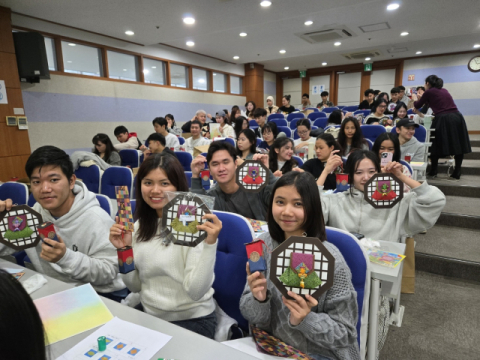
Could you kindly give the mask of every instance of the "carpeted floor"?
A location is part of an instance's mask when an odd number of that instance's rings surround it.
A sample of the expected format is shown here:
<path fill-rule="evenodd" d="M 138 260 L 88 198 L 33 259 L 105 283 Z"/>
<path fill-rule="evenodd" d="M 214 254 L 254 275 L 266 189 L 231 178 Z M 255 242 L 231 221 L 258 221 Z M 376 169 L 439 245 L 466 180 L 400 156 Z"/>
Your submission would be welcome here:
<path fill-rule="evenodd" d="M 379 360 L 461 360 L 480 359 L 480 283 L 460 280 L 422 272 L 416 272 L 416 294 L 402 294 L 401 304 L 405 306 L 405 313 L 401 329 L 390 325 L 387 340 L 380 354 Z"/>

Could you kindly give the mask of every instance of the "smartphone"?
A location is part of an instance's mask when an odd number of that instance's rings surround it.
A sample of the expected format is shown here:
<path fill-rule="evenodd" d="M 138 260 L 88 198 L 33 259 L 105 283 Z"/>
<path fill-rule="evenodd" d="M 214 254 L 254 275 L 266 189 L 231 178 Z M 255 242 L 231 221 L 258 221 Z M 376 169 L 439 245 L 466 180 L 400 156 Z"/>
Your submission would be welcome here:
<path fill-rule="evenodd" d="M 350 233 L 357 238 L 359 240 L 365 237 L 363 236 L 365 235 L 357 233 L 353 232 Z"/>
<path fill-rule="evenodd" d="M 381 154 L 381 167 L 385 167 L 388 163 L 392 161 L 393 157 L 393 153 L 388 152 L 384 152 L 382 153 Z"/>
<path fill-rule="evenodd" d="M 41 238 L 42 242 L 44 238 L 47 238 L 58 242 L 59 241 L 55 231 L 54 224 L 51 222 L 43 222 L 37 229 Z M 50 246 L 52 246 L 46 243 L 44 243 Z"/>

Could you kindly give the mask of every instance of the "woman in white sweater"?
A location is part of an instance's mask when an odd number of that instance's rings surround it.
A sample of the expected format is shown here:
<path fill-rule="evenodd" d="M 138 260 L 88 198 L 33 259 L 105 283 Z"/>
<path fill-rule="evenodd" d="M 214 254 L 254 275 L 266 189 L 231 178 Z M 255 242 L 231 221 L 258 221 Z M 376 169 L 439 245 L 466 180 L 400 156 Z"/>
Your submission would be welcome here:
<path fill-rule="evenodd" d="M 141 164 L 138 173 L 137 202 L 135 215 L 138 219 L 135 224 L 133 233 L 123 231 L 123 226 L 117 223 L 112 226 L 110 232 L 110 241 L 118 250 L 128 245 L 133 247 L 135 270 L 122 276 L 125 283 L 132 292 L 140 292 L 141 303 L 145 312 L 210 338 L 214 338 L 216 323 L 212 284 L 214 280 L 214 268 L 217 244 L 217 238 L 222 226 L 217 216 L 210 214 L 204 216 L 205 222 L 196 228 L 207 232 L 207 238 L 200 244 L 195 247 L 180 246 L 171 243 L 171 236 L 165 236 L 161 223 L 163 207 L 169 202 L 164 191 L 188 191 L 188 187 L 182 166 L 176 158 L 169 154 L 161 153 L 150 157 Z"/>
<path fill-rule="evenodd" d="M 234 129 L 229 123 L 229 121 L 227 115 L 222 111 L 216 113 L 216 122 L 220 124 L 219 129 L 221 136 L 225 138 L 231 138 L 235 139 L 236 138 Z"/>
<path fill-rule="evenodd" d="M 410 237 L 434 226 L 446 202 L 445 196 L 437 187 L 429 185 L 426 181 L 422 184 L 405 175 L 402 170 L 402 164 L 392 161 L 383 168 L 383 172 L 394 174 L 397 178 L 410 187 L 411 191 L 403 195 L 403 199 L 392 208 L 386 209 L 376 209 L 364 200 L 364 185 L 375 173 L 381 173 L 380 162 L 376 154 L 370 151 L 362 150 L 356 150 L 349 155 L 346 166 L 349 177 L 350 190 L 340 193 L 321 195 L 323 216 L 326 225 L 361 234 L 368 238 L 398 242 L 405 236 Z M 326 176 L 343 163 L 342 158 L 337 155 L 333 151 L 318 181 L 320 191 L 322 191 Z"/>

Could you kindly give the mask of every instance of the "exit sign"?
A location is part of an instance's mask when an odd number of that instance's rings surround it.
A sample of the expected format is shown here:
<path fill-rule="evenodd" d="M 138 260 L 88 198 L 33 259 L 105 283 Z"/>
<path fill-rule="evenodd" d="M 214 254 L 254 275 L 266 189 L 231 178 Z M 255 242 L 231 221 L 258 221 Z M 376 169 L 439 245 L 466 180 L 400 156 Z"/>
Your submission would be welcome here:
<path fill-rule="evenodd" d="M 300 75 L 300 78 L 305 78 L 306 76 L 306 71 L 299 71 Z"/>
<path fill-rule="evenodd" d="M 372 67 L 373 63 L 365 63 L 364 66 L 364 71 L 372 71 Z"/>

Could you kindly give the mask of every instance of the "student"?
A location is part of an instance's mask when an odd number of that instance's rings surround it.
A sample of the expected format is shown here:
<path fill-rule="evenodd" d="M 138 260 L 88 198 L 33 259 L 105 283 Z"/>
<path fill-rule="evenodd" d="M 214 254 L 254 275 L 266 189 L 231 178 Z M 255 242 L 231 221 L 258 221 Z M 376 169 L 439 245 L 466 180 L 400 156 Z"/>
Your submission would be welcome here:
<path fill-rule="evenodd" d="M 334 105 L 333 103 L 328 100 L 329 94 L 327 91 L 323 91 L 321 94 L 321 98 L 322 100 L 321 102 L 317 104 L 317 108 L 322 108 L 322 109 L 326 107 L 333 107 Z"/>
<path fill-rule="evenodd" d="M 407 118 L 399 121 L 396 125 L 396 132 L 398 135 L 399 142 L 401 146 L 401 159 L 404 160 L 407 155 L 411 156 L 411 161 L 416 162 L 423 162 L 425 159 L 425 145 L 417 140 L 414 136 L 415 132 L 415 129 L 420 126 L 413 121 Z"/>
<path fill-rule="evenodd" d="M 210 130 L 209 125 L 207 122 L 207 117 L 212 120 L 212 115 L 208 114 L 203 110 L 198 110 L 193 118 L 182 126 L 182 130 L 187 133 L 191 132 L 190 127 L 193 122 L 193 121 L 198 120 L 201 124 L 201 130 L 202 136 L 203 136 L 209 139 L 210 137 Z"/>
<path fill-rule="evenodd" d="M 400 143 L 398 138 L 395 134 L 386 132 L 379 135 L 375 141 L 372 150 L 381 160 L 382 156 L 382 153 L 392 153 L 392 161 L 400 162 L 401 156 Z M 406 165 L 402 165 L 402 173 L 411 179 L 412 174 Z M 404 183 L 404 192 L 410 191 L 410 188 Z"/>
<path fill-rule="evenodd" d="M 129 132 L 125 126 L 119 126 L 114 129 L 114 134 L 117 139 L 120 143 L 114 145 L 115 149 L 118 151 L 125 149 L 134 149 L 143 151 L 147 149 L 140 141 L 137 136 L 136 132 Z"/>
<path fill-rule="evenodd" d="M 392 120 L 385 114 L 387 107 L 387 102 L 384 98 L 380 98 L 375 101 L 372 106 L 372 112 L 365 119 L 365 124 L 370 125 L 383 125 L 383 126 L 392 124 Z"/>
<path fill-rule="evenodd" d="M 2 334 L 0 340 L 1 354 L 1 358 L 7 360 L 47 360 L 44 328 L 38 311 L 31 298 L 19 281 L 6 271 L 0 268 L 0 320 L 0 334 Z M 28 340 L 28 344 L 24 343 Z"/>
<path fill-rule="evenodd" d="M 263 139 L 262 134 L 262 130 L 266 123 L 267 116 L 267 112 L 265 109 L 261 108 L 256 108 L 253 114 L 253 117 L 258 125 L 258 128 L 255 129 L 255 134 L 258 138 Z"/>
<path fill-rule="evenodd" d="M 359 105 L 358 110 L 367 110 L 371 109 L 371 107 L 375 99 L 374 89 L 366 89 L 364 93 L 365 98 Z"/>
<path fill-rule="evenodd" d="M 390 93 L 391 95 L 391 99 L 387 106 L 386 113 L 387 114 L 393 114 L 393 112 L 395 108 L 400 102 L 401 97 L 400 94 L 400 89 L 397 87 L 393 87 L 395 88 L 392 88 Z"/>
<path fill-rule="evenodd" d="M 332 126 L 341 125 L 344 115 L 342 111 L 340 110 L 335 110 L 331 112 L 329 116 L 327 126 Z"/>
<path fill-rule="evenodd" d="M 244 117 L 242 116 L 240 108 L 236 105 L 234 105 L 231 110 L 230 115 L 230 123 L 235 123 L 235 120 L 241 116 Z"/>
<path fill-rule="evenodd" d="M 229 123 L 228 118 L 225 112 L 224 111 L 220 111 L 216 113 L 216 122 L 220 124 L 219 129 L 219 130 L 221 137 L 227 138 L 231 138 L 235 139 L 236 138 L 234 129 L 233 128 Z"/>
<path fill-rule="evenodd" d="M 309 107 L 311 107 L 311 103 L 309 99 L 309 95 L 308 93 L 304 93 L 302 96 L 302 99 L 301 110 L 305 110 Z"/>
<path fill-rule="evenodd" d="M 168 132 L 176 136 L 182 136 L 182 131 L 181 129 L 177 127 L 175 122 L 174 117 L 172 114 L 166 114 L 165 117 L 168 123 Z"/>
<path fill-rule="evenodd" d="M 166 142 L 165 138 L 162 134 L 158 133 L 153 133 L 147 138 L 148 150 L 144 152 L 145 156 L 150 156 L 151 154 L 155 154 L 166 153 L 176 157 L 175 152 L 170 149 L 171 148 L 166 147 Z"/>
<path fill-rule="evenodd" d="M 376 100 L 382 99 L 382 98 L 386 100 L 388 104 L 389 101 L 390 103 L 390 98 L 388 94 L 389 93 L 383 92 L 382 92 L 377 96 Z"/>
<path fill-rule="evenodd" d="M 402 102 L 407 105 L 410 103 L 410 99 L 408 97 L 405 93 L 406 88 L 402 85 L 401 85 L 396 88 L 398 88 L 400 92 L 399 93 L 398 100 Z"/>
<path fill-rule="evenodd" d="M 376 99 L 381 92 L 380 90 L 374 90 L 374 99 Z"/>
<path fill-rule="evenodd" d="M 297 132 L 300 137 L 299 139 L 294 140 L 294 145 L 295 153 L 308 153 L 308 144 L 310 143 L 315 144 L 316 139 L 310 136 L 311 128 L 311 124 L 309 119 L 301 119 L 296 124 L 297 128 Z"/>
<path fill-rule="evenodd" d="M 164 118 L 160 117 L 156 117 L 152 122 L 155 132 L 161 134 L 165 139 L 166 144 L 165 146 L 170 149 L 175 149 L 172 151 L 179 151 L 180 147 L 180 144 L 177 136 L 168 132 L 168 121 Z"/>
<path fill-rule="evenodd" d="M 157 317 L 209 338 L 214 339 L 216 323 L 213 283 L 218 234 L 223 226 L 215 214 L 205 214 L 203 224 L 197 225 L 197 229 L 206 231 L 207 235 L 206 239 L 195 247 L 173 245 L 173 235 L 165 236 L 161 221 L 164 206 L 170 201 L 164 192 L 188 191 L 188 186 L 181 163 L 171 155 L 162 153 L 147 158 L 139 168 L 138 177 L 136 216 L 137 220 L 134 226 L 134 232 L 125 232 L 118 222 L 110 228 L 110 240 L 117 250 L 129 245 L 133 247 L 135 270 L 122 276 L 129 289 L 140 294 L 142 307 L 146 313 Z"/>
<path fill-rule="evenodd" d="M 267 116 L 271 114 L 277 113 L 279 109 L 279 107 L 274 105 L 274 97 L 272 96 L 268 96 L 266 100 L 267 106 L 265 109 L 267 112 Z"/>
<path fill-rule="evenodd" d="M 249 129 L 244 129 L 239 133 L 239 137 L 237 139 L 236 147 L 237 152 L 237 156 L 244 160 L 248 160 L 253 159 L 253 157 L 256 152 L 256 137 L 253 131 Z"/>
<path fill-rule="evenodd" d="M 82 181 L 77 181 L 73 171 L 73 165 L 68 155 L 62 150 L 53 146 L 43 146 L 35 150 L 28 159 L 25 166 L 25 171 L 31 182 L 31 191 L 36 202 L 32 209 L 41 214 L 44 222 L 53 222 L 59 242 L 46 238 L 35 247 L 25 250 L 31 261 L 36 271 L 67 283 L 83 284 L 90 283 L 96 291 L 107 297 L 119 301 L 128 294 L 122 281 L 117 275 L 118 271 L 118 259 L 114 248 L 108 241 L 109 228 L 113 224 L 113 220 L 100 206 L 94 193 L 90 192 Z M 0 256 L 15 253 L 13 249 L 0 245 Z M 10 199 L 5 202 L 0 202 L 0 210 L 10 210 L 12 204 Z"/>
<path fill-rule="evenodd" d="M 306 294 L 305 299 L 291 291 L 287 294 L 294 300 L 287 300 L 270 280 L 271 255 L 269 251 L 264 252 L 267 270 L 263 273 L 257 271 L 252 274 L 247 261 L 247 282 L 240 301 L 240 312 L 249 322 L 315 359 L 360 360 L 356 327 L 358 316 L 357 295 L 352 284 L 351 273 L 340 251 L 332 244 L 327 241 L 324 222 L 321 211 L 322 207 L 319 194 L 313 177 L 307 173 L 291 172 L 278 180 L 273 189 L 273 195 L 268 208 L 268 224 L 269 232 L 258 237 L 272 250 L 292 236 L 305 236 L 319 238 L 335 259 L 333 287 L 318 299 Z"/>
<path fill-rule="evenodd" d="M 292 139 L 284 137 L 276 139 L 271 147 L 269 154 L 269 167 L 275 176 L 280 177 L 284 174 L 290 171 L 298 165 L 296 160 L 292 158 L 294 151 L 294 143 Z"/>
<path fill-rule="evenodd" d="M 245 103 L 245 109 L 246 109 L 243 115 L 249 119 L 253 119 L 253 115 L 256 108 L 256 106 L 254 102 L 252 101 L 247 101 L 249 102 Z"/>
<path fill-rule="evenodd" d="M 91 140 L 95 147 L 93 153 L 99 156 L 107 163 L 111 165 L 117 166 L 121 166 L 121 158 L 118 152 L 113 145 L 108 135 L 101 133 L 98 134 Z"/>
<path fill-rule="evenodd" d="M 235 133 L 235 137 L 238 138 L 240 132 L 245 129 L 249 129 L 250 127 L 249 120 L 246 118 L 242 116 L 240 116 L 236 118 L 234 123 L 235 125 L 234 129 Z"/>
<path fill-rule="evenodd" d="M 443 88 L 443 80 L 435 75 L 430 75 L 425 80 L 425 86 L 426 90 L 422 97 L 413 104 L 416 109 L 421 108 L 425 103 L 429 104 L 435 116 L 432 126 L 435 130 L 435 136 L 432 142 L 431 153 L 431 166 L 429 176 L 436 177 L 437 173 L 438 161 L 441 156 L 451 155 L 455 155 L 455 169 L 450 178 L 460 180 L 462 163 L 465 154 L 471 152 L 470 142 L 466 124 L 463 116 L 458 110 L 449 92 Z"/>
<path fill-rule="evenodd" d="M 352 117 L 346 117 L 342 123 L 338 137 L 337 141 L 341 148 L 342 149 L 339 154 L 342 156 L 348 156 L 352 151 L 360 149 L 368 150 L 369 148 L 368 144 L 364 138 L 360 127 L 356 118 Z"/>
<path fill-rule="evenodd" d="M 201 130 L 202 124 L 197 120 L 193 120 L 190 126 L 190 131 L 192 136 L 185 141 L 185 151 L 188 152 L 193 155 L 194 149 L 194 148 L 198 146 L 207 145 L 211 143 L 211 141 L 201 136 Z"/>
<path fill-rule="evenodd" d="M 271 122 L 265 124 L 262 129 L 262 134 L 263 140 L 259 145 L 258 147 L 265 150 L 269 151 L 275 140 L 278 136 L 278 129 L 275 123 Z"/>
<path fill-rule="evenodd" d="M 291 105 L 290 104 L 291 95 L 284 95 L 282 98 L 282 107 L 279 108 L 279 112 L 287 115 L 295 111 L 296 111 L 295 107 Z"/>
<path fill-rule="evenodd" d="M 362 234 L 367 238 L 378 239 L 395 242 L 399 242 L 403 236 L 412 236 L 433 226 L 438 218 L 446 202 L 444 194 L 437 188 L 425 182 L 421 184 L 403 174 L 402 165 L 394 161 L 387 164 L 382 172 L 377 154 L 366 150 L 359 150 L 352 153 L 348 158 L 346 168 L 349 178 L 350 190 L 341 193 L 331 194 L 325 194 L 321 195 L 323 216 L 326 225 L 347 231 Z M 388 209 L 376 209 L 364 200 L 364 185 L 373 175 L 380 172 L 391 173 L 411 188 L 410 192 L 406 193 L 397 205 Z M 332 154 L 326 164 L 320 180 L 324 174 L 329 174 L 343 162 L 338 155 Z M 321 192 L 323 184 L 319 180 L 319 189 Z"/>
<path fill-rule="evenodd" d="M 207 154 L 207 158 L 200 155 L 193 160 L 191 165 L 192 173 L 192 182 L 191 191 L 200 194 L 206 194 L 215 198 L 214 210 L 226 211 L 238 214 L 248 218 L 265 221 L 273 183 L 278 179 L 270 173 L 270 183 L 258 193 L 244 192 L 236 182 L 237 156 L 236 150 L 231 144 L 221 141 L 214 141 L 210 147 Z M 216 186 L 207 191 L 203 189 L 200 177 L 200 172 L 205 168 L 205 162 L 207 163 L 213 179 L 218 182 Z M 252 158 L 262 161 L 268 168 L 268 156 L 257 154 Z"/>
<path fill-rule="evenodd" d="M 407 118 L 408 120 L 408 116 L 407 112 L 408 110 L 406 105 L 402 102 L 400 102 L 396 107 L 393 113 L 393 123 L 396 124 L 399 120 Z"/>
<path fill-rule="evenodd" d="M 305 171 L 311 173 L 314 177 L 316 181 L 319 178 L 323 171 L 326 162 L 333 150 L 341 150 L 337 142 L 331 134 L 324 133 L 316 138 L 315 148 L 316 158 L 310 159 L 304 163 L 304 164 L 301 168 Z M 324 190 L 332 190 L 336 189 L 336 178 L 335 174 L 328 174 L 326 179 L 324 182 Z"/>

